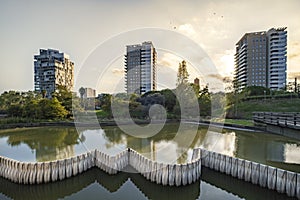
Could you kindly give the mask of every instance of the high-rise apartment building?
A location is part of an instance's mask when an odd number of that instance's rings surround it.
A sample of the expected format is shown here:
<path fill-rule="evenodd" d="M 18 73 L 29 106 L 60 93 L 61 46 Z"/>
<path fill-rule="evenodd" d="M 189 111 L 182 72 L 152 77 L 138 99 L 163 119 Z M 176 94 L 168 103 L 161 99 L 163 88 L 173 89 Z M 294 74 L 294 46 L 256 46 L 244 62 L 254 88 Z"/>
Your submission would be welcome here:
<path fill-rule="evenodd" d="M 147 92 L 152 90 L 156 90 L 156 64 L 157 54 L 152 42 L 143 42 L 142 44 L 138 44 L 126 46 L 125 65 L 125 72 L 126 90 L 128 95 L 134 93 L 139 94 L 143 94 Z"/>
<path fill-rule="evenodd" d="M 51 98 L 52 94 L 55 90 L 58 85 L 66 86 L 65 87 L 72 92 L 74 83 L 74 63 L 70 61 L 70 59 L 68 55 L 64 53 L 61 53 L 57 50 L 50 49 L 46 50 L 44 49 L 40 49 L 40 54 L 34 56 L 34 87 L 35 91 L 41 92 L 45 90 L 47 98 Z"/>
<path fill-rule="evenodd" d="M 286 62 L 287 40 L 287 33 L 286 28 L 273 28 L 267 31 L 247 33 L 242 37 L 236 45 L 235 64 L 235 76 L 236 86 L 238 89 L 242 89 L 248 86 L 260 86 L 267 87 L 271 89 L 276 90 L 284 88 L 286 84 L 286 70 L 287 66 Z"/>

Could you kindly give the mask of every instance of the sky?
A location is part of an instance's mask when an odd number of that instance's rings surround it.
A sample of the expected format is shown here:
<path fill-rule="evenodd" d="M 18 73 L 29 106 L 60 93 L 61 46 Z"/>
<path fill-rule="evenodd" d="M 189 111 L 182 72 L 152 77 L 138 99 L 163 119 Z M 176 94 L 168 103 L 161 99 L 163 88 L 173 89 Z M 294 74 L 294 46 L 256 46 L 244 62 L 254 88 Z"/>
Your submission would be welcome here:
<path fill-rule="evenodd" d="M 299 0 L 263 0 L 197 0 L 183 1 L 169 0 L 159 1 L 133 0 L 129 1 L 123 0 L 91 0 L 87 1 L 71 0 L 32 1 L 0 0 L 0 68 L 0 92 L 11 90 L 33 90 L 33 56 L 38 53 L 40 48 L 46 49 L 51 48 L 67 53 L 75 64 L 75 92 L 80 86 L 96 88 L 98 93 L 115 91 L 120 92 L 124 91 L 124 57 L 126 46 L 132 43 L 140 43 L 144 41 L 152 41 L 158 52 L 157 71 L 159 89 L 166 87 L 175 87 L 176 73 L 179 63 L 183 58 L 188 61 L 190 80 L 199 77 L 203 84 L 209 83 L 212 88 L 218 83 L 213 81 L 220 81 L 224 77 L 233 76 L 235 45 L 246 32 L 264 31 L 274 27 L 287 27 L 288 35 L 288 77 L 300 76 L 300 23 Z M 201 49 L 198 54 L 190 47 L 196 44 Z M 160 34 L 156 34 L 154 30 L 162 30 Z M 178 42 L 177 37 L 181 37 Z"/>

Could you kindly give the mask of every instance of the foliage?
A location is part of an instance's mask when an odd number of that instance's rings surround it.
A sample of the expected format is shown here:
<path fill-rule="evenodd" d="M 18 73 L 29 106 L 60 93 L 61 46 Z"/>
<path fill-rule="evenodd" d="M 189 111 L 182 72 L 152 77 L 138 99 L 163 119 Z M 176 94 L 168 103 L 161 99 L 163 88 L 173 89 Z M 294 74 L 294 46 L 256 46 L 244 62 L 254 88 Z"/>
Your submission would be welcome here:
<path fill-rule="evenodd" d="M 270 93 L 270 89 L 265 87 L 259 86 L 251 86 L 244 88 L 244 90 L 242 92 L 243 94 L 244 92 L 246 97 L 249 96 L 266 95 L 269 95 Z"/>
<path fill-rule="evenodd" d="M 79 90 L 80 97 L 82 100 L 85 93 L 85 90 L 82 86 Z"/>
<path fill-rule="evenodd" d="M 67 111 L 61 104 L 56 97 L 51 98 L 53 99 L 47 99 L 45 98 L 39 101 L 38 105 L 39 109 L 39 118 L 46 119 L 61 119 L 66 117 L 68 113 Z"/>
<path fill-rule="evenodd" d="M 200 110 L 200 116 L 211 116 L 211 95 L 208 88 L 208 85 L 206 85 L 201 91 L 200 89 L 198 101 Z"/>
<path fill-rule="evenodd" d="M 225 114 L 226 102 L 226 94 L 222 92 L 218 92 L 216 93 L 212 93 L 210 94 L 211 98 L 211 115 L 215 115 L 212 117 L 220 117 L 224 115 Z"/>
<path fill-rule="evenodd" d="M 298 99 L 288 99 L 290 100 L 282 99 L 273 99 L 265 100 L 245 101 L 240 101 L 237 107 L 237 110 L 235 110 L 233 105 L 227 107 L 227 117 L 230 118 L 248 119 L 252 119 L 252 113 L 255 112 L 300 112 L 300 99 L 296 98 Z"/>
<path fill-rule="evenodd" d="M 174 107 L 176 104 L 176 96 L 174 92 L 172 90 L 168 89 L 165 89 L 158 92 L 163 96 L 164 100 L 164 105 L 168 112 L 171 113 L 173 112 Z"/>
<path fill-rule="evenodd" d="M 112 117 L 111 107 L 112 95 L 110 94 L 105 94 L 107 93 L 101 95 L 101 97 L 100 95 L 98 99 L 99 103 L 99 106 L 101 109 L 102 110 L 106 113 L 107 113 L 107 117 L 110 118 Z"/>
<path fill-rule="evenodd" d="M 67 116 L 69 119 L 72 115 L 72 108 L 73 110 L 72 102 L 73 96 L 72 92 L 68 90 L 65 86 L 58 85 L 55 91 L 52 95 L 52 97 L 57 99 L 66 110 L 67 112 Z"/>
<path fill-rule="evenodd" d="M 291 92 L 297 93 L 300 94 L 300 83 L 298 83 L 298 79 L 299 78 L 295 77 L 294 81 L 288 82 L 287 86 L 286 87 L 286 91 Z"/>
<path fill-rule="evenodd" d="M 192 86 L 194 91 L 197 98 L 199 97 L 200 88 L 199 84 L 197 84 L 191 83 L 190 85 Z"/>
<path fill-rule="evenodd" d="M 146 95 L 141 96 L 143 97 L 137 98 L 137 102 L 139 102 L 143 105 L 146 106 L 150 106 L 156 104 L 164 105 L 165 101 L 165 100 L 164 96 L 159 93 L 149 93 Z"/>
<path fill-rule="evenodd" d="M 188 77 L 189 75 L 187 69 L 186 61 L 184 60 L 180 63 L 179 64 L 177 75 L 177 83 L 176 85 L 178 86 L 182 84 L 187 84 L 188 82 Z"/>
<path fill-rule="evenodd" d="M 29 122 L 31 118 L 32 119 L 57 119 L 70 118 L 72 115 L 72 93 L 67 90 L 63 87 L 59 86 L 56 91 L 52 95 L 52 99 L 43 98 L 43 94 L 41 93 L 31 91 L 25 92 L 10 91 L 2 93 L 0 96 L 0 108 L 2 113 L 7 113 L 8 117 L 17 118 L 27 118 Z"/>

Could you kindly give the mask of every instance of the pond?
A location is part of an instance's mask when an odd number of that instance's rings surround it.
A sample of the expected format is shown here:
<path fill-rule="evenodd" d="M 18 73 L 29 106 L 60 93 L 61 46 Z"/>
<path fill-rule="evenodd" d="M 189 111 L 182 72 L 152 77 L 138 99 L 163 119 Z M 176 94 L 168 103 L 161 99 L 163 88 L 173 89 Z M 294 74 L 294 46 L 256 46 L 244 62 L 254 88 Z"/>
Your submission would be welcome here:
<path fill-rule="evenodd" d="M 100 128 L 84 128 L 64 127 L 52 127 L 24 128 L 0 131 L 0 155 L 8 157 L 17 160 L 35 162 L 48 161 L 65 158 L 80 154 L 97 148 L 103 152 L 110 154 L 115 154 L 129 147 L 152 159 L 160 162 L 175 163 L 185 163 L 191 159 L 193 148 L 199 147 L 231 156 L 237 157 L 293 171 L 300 172 L 300 141 L 272 134 L 257 132 L 223 129 L 222 132 L 203 126 L 199 126 L 198 130 L 194 134 L 192 125 L 186 124 L 178 140 L 178 124 L 166 124 L 158 134 L 148 138 L 139 138 L 126 134 L 119 128 L 115 126 L 111 126 Z"/>
<path fill-rule="evenodd" d="M 109 154 L 115 154 L 129 147 L 154 160 L 170 163 L 185 163 L 191 159 L 193 148 L 199 147 L 225 154 L 262 163 L 300 173 L 300 142 L 294 139 L 266 133 L 224 129 L 221 132 L 217 129 L 200 126 L 193 132 L 194 125 L 186 124 L 178 137 L 179 124 L 166 124 L 158 134 L 147 138 L 143 137 L 135 137 L 129 134 L 125 134 L 120 128 L 113 126 L 98 128 L 88 128 L 58 127 L 23 128 L 0 131 L 0 155 L 22 161 L 49 161 L 74 156 L 96 148 Z M 138 174 L 122 172 L 111 177 L 98 169 L 93 169 L 81 175 L 60 182 L 34 186 L 19 185 L 11 183 L 0 177 L 0 198 L 24 199 L 24 194 L 30 199 L 55 199 L 59 198 L 76 199 L 86 198 L 95 199 L 101 195 L 104 199 L 244 199 L 264 199 L 272 197 L 272 199 L 286 199 L 286 196 L 230 177 L 207 169 L 203 168 L 202 180 L 186 187 L 167 187 L 151 183 Z M 29 195 L 28 190 L 32 190 L 32 195 Z"/>

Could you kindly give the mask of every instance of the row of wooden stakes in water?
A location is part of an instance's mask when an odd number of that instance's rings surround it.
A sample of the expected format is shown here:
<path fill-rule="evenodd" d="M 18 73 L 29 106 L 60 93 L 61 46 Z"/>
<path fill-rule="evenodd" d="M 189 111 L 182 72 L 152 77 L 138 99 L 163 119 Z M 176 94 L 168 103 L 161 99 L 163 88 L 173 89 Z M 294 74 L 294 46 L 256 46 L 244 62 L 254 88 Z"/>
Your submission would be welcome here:
<path fill-rule="evenodd" d="M 291 197 L 296 197 L 300 200 L 300 174 L 293 172 L 285 170 L 254 162 L 242 159 L 232 157 L 221 154 L 207 150 L 201 149 L 201 155 L 202 165 L 211 169 L 218 171 L 245 181 L 250 182 L 269 189 L 275 190 L 280 193 L 284 193 Z"/>
<path fill-rule="evenodd" d="M 181 164 L 173 164 L 159 163 L 145 157 L 134 150 L 130 149 L 129 154 L 129 162 L 131 166 L 132 166 L 147 179 L 158 184 L 173 186 L 174 185 L 179 186 L 184 185 L 191 184 L 195 182 L 200 178 L 201 174 L 201 164 L 200 151 L 196 149 L 193 153 L 192 161 L 187 163 Z"/>
<path fill-rule="evenodd" d="M 110 174 L 115 174 L 124 169 L 128 165 L 130 165 L 146 178 L 158 184 L 174 186 L 173 185 L 179 186 L 193 183 L 201 177 L 201 165 L 200 150 L 195 150 L 193 154 L 193 159 L 191 162 L 184 164 L 170 164 L 160 163 L 151 160 L 129 148 L 116 155 L 112 156 L 99 151 L 95 150 L 73 157 L 56 161 L 42 162 L 22 162 L 0 156 L 0 176 L 19 184 L 37 184 L 57 181 L 77 175 L 93 167 L 97 167 Z"/>

